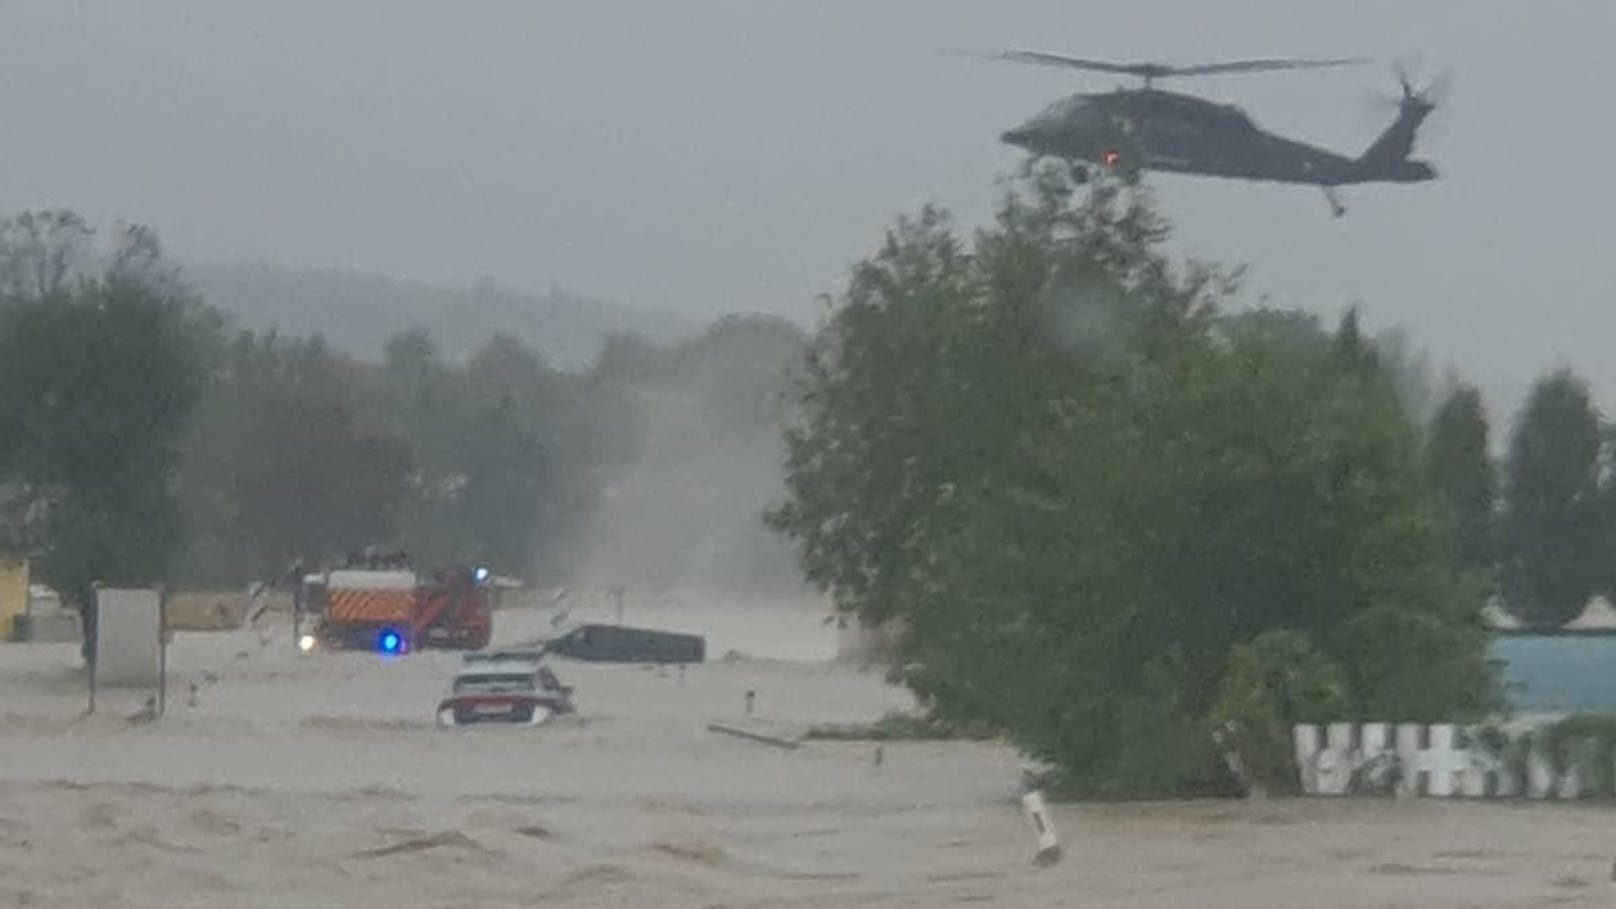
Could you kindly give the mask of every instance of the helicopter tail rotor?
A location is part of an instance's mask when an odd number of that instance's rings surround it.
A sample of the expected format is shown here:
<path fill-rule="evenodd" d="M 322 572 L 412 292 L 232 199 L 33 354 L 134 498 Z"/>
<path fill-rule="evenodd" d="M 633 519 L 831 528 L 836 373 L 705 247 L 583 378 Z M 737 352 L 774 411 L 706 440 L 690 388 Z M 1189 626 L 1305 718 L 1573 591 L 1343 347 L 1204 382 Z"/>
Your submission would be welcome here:
<path fill-rule="evenodd" d="M 1397 85 L 1397 92 L 1379 91 L 1366 95 L 1366 114 L 1377 120 L 1389 114 L 1417 115 L 1422 122 L 1439 107 L 1445 107 L 1450 97 L 1453 75 L 1451 70 L 1443 70 L 1430 77 L 1421 77 L 1419 68 L 1406 57 L 1395 60 L 1391 68 Z"/>
<path fill-rule="evenodd" d="M 1421 82 L 1415 74 L 1416 68 L 1406 57 L 1395 61 L 1392 68 L 1399 90 L 1398 94 L 1389 98 L 1382 96 L 1383 106 L 1390 106 L 1395 113 L 1393 120 L 1356 161 L 1361 174 L 1371 179 L 1404 182 L 1416 182 L 1436 178 L 1436 171 L 1429 163 L 1411 159 L 1419 132 L 1446 93 L 1451 77 L 1447 72 Z"/>
<path fill-rule="evenodd" d="M 1448 99 L 1452 81 L 1452 70 L 1444 70 L 1423 79 L 1420 74 L 1422 67 L 1411 57 L 1403 56 L 1393 62 L 1392 71 L 1401 92 L 1395 96 L 1382 94 L 1377 98 L 1388 106 L 1403 107 L 1422 107 L 1428 110 L 1444 105 Z"/>

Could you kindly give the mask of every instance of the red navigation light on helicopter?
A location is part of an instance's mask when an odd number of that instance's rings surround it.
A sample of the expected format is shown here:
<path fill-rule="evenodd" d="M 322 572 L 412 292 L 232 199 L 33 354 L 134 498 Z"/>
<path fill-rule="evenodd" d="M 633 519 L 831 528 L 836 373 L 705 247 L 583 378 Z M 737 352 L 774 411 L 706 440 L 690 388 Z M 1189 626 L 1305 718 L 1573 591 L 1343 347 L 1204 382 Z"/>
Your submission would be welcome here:
<path fill-rule="evenodd" d="M 1114 149 L 1107 149 L 1101 156 L 1103 164 L 1108 167 L 1115 167 L 1120 159 L 1119 153 Z"/>

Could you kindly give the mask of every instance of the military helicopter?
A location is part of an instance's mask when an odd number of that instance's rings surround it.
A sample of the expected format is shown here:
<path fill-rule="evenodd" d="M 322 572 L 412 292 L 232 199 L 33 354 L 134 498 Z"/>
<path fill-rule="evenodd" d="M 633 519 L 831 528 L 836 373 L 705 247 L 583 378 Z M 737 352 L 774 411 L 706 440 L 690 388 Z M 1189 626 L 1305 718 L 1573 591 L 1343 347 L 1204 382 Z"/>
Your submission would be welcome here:
<path fill-rule="evenodd" d="M 1403 65 L 1396 70 L 1402 90 L 1395 119 L 1361 155 L 1350 157 L 1262 130 L 1239 107 L 1154 88 L 1153 82 L 1163 78 L 1353 65 L 1369 62 L 1361 59 L 1296 60 L 1292 59 L 1245 60 L 1180 66 L 1151 63 L 1114 63 L 1019 49 L 991 55 L 995 59 L 1137 76 L 1144 80 L 1141 88 L 1120 88 L 1105 94 L 1076 94 L 1057 102 L 1026 122 L 1002 133 L 1001 140 L 1040 157 L 1055 157 L 1071 164 L 1073 180 L 1084 183 L 1093 175 L 1116 175 L 1132 183 L 1143 170 L 1320 186 L 1336 218 L 1346 213 L 1335 190 L 1341 186 L 1374 182 L 1417 183 L 1438 178 L 1431 163 L 1410 158 L 1418 128 L 1437 105 L 1430 98 L 1435 84 L 1416 91 Z"/>

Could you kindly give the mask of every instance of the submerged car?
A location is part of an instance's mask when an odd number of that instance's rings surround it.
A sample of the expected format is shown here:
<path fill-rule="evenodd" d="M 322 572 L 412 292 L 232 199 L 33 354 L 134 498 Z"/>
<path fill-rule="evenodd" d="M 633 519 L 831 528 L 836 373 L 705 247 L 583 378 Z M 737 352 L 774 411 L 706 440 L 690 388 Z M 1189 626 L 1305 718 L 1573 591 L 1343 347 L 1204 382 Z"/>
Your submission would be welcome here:
<path fill-rule="evenodd" d="M 705 659 L 705 638 L 697 635 L 605 624 L 585 624 L 572 629 L 565 634 L 546 643 L 544 652 L 582 661 L 670 665 L 675 664 L 702 663 Z"/>
<path fill-rule="evenodd" d="M 526 656 L 503 658 L 498 653 L 469 661 L 455 675 L 450 695 L 441 701 L 437 709 L 437 721 L 442 727 L 490 723 L 537 726 L 554 717 L 575 713 L 571 687 L 562 684 L 549 668 Z"/>

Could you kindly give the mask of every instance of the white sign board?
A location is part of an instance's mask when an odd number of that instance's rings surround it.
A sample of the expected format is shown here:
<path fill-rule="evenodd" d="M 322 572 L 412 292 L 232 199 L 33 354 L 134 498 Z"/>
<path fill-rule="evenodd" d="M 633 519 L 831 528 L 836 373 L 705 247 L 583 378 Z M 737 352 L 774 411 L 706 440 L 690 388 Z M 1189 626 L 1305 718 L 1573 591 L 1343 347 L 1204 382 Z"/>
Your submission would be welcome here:
<path fill-rule="evenodd" d="M 143 589 L 103 589 L 96 591 L 95 673 L 97 685 L 117 687 L 157 687 L 161 672 L 161 599 L 158 591 Z"/>

